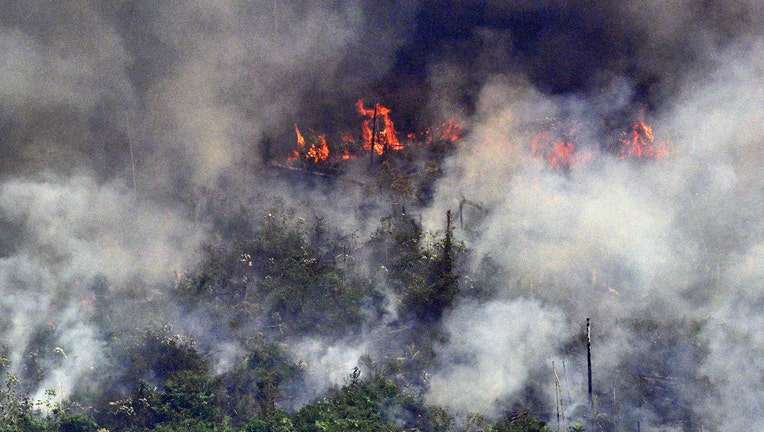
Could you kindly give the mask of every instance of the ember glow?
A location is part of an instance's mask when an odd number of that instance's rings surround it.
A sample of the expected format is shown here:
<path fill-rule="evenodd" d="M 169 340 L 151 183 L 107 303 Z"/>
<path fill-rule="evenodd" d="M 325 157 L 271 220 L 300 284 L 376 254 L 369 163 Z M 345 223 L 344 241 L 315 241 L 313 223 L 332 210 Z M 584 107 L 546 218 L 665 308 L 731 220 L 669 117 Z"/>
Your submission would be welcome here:
<path fill-rule="evenodd" d="M 440 138 L 447 141 L 456 141 L 461 138 L 462 133 L 461 129 L 453 116 L 447 121 L 440 125 Z"/>
<path fill-rule="evenodd" d="M 422 133 L 411 132 L 407 134 L 408 140 L 413 144 L 427 145 L 431 144 L 436 140 L 440 140 L 450 142 L 455 142 L 461 139 L 463 134 L 462 127 L 453 116 L 438 126 L 433 128 L 428 128 L 421 132 Z"/>
<path fill-rule="evenodd" d="M 130 384 L 109 378 L 125 363 L 123 342 L 111 337 L 156 324 L 193 337 L 217 375 L 236 368 L 258 334 L 292 345 L 296 359 L 325 358 L 309 362 L 310 381 L 285 392 L 282 409 L 295 409 L 342 382 L 357 363 L 369 378 L 357 347 L 381 366 L 413 340 L 424 355 L 400 365 L 403 383 L 461 420 L 476 412 L 494 420 L 518 407 L 536 407 L 532 413 L 550 421 L 555 411 L 553 362 L 569 366 L 560 376 L 566 395 L 562 430 L 589 415 L 579 341 L 584 317 L 592 317 L 597 415 L 587 430 L 763 431 L 764 369 L 749 360 L 764 356 L 764 212 L 761 171 L 764 166 L 764 4 L 761 0 L 607 1 L 459 1 L 341 2 L 240 0 L 183 2 L 38 0 L 9 2 L 0 16 L 0 286 L 4 319 L 0 321 L 0 356 L 12 362 L 2 372 L 17 375 L 32 400 L 59 386 L 58 400 L 99 408 L 81 394 L 108 401 L 130 397 Z M 334 276 L 360 286 L 362 332 L 341 325 L 308 329 L 310 321 L 296 320 L 283 336 L 254 293 L 276 285 L 258 270 L 219 289 L 251 313 L 240 319 L 218 302 L 189 304 L 178 292 L 179 274 L 204 274 L 197 264 L 212 249 L 250 239 L 258 214 L 271 214 L 271 197 L 303 220 L 319 268 L 343 261 L 320 298 L 331 299 Z M 445 214 L 460 210 L 453 234 L 469 251 L 459 263 L 459 298 L 438 322 L 418 322 L 402 304 L 412 299 L 430 300 L 428 286 L 402 283 L 394 269 L 382 268 L 373 232 L 404 213 L 424 242 L 436 241 L 444 231 Z M 69 359 L 49 353 L 61 346 Z"/>
<path fill-rule="evenodd" d="M 436 141 L 455 142 L 461 139 L 463 130 L 453 116 L 438 126 L 427 128 L 420 132 L 410 132 L 406 134 L 407 141 L 403 143 L 399 140 L 394 123 L 390 116 L 391 109 L 378 103 L 372 108 L 365 108 L 363 101 L 359 99 L 356 104 L 357 111 L 362 117 L 359 142 L 354 132 L 344 132 L 338 144 L 328 145 L 326 135 L 313 132 L 307 140 L 295 123 L 296 147 L 286 160 L 291 161 L 300 160 L 314 164 L 330 162 L 346 161 L 362 155 L 368 155 L 373 144 L 375 154 L 381 156 L 390 151 L 399 151 L 411 146 L 427 146 Z M 545 128 L 526 141 L 532 160 L 541 160 L 556 170 L 566 171 L 584 164 L 594 156 L 591 151 L 579 149 L 575 143 L 578 133 L 574 128 L 564 134 Z M 642 158 L 661 159 L 669 154 L 668 146 L 664 141 L 655 139 L 652 127 L 647 124 L 644 118 L 644 112 L 641 111 L 628 132 L 624 132 L 617 142 L 597 147 L 614 149 L 616 155 L 622 159 Z"/>
<path fill-rule="evenodd" d="M 576 132 L 572 131 L 555 136 L 550 130 L 544 130 L 533 136 L 530 142 L 530 149 L 535 158 L 546 161 L 551 167 L 561 170 L 567 170 L 585 163 L 592 158 L 593 153 L 586 151 L 579 151 L 575 144 Z M 619 140 L 614 144 L 598 146 L 602 148 L 614 148 L 618 157 L 622 159 L 662 159 L 669 154 L 668 146 L 664 141 L 655 139 L 652 127 L 647 124 L 644 118 L 644 112 L 640 112 L 638 117 L 634 122 L 628 132 L 624 132 Z"/>

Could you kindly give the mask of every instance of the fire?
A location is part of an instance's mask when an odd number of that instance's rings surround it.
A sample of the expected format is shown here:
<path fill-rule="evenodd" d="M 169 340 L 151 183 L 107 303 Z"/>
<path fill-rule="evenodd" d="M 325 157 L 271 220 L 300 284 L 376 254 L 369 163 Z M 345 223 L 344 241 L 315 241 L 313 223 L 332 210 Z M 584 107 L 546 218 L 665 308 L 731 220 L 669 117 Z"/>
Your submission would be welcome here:
<path fill-rule="evenodd" d="M 306 157 L 316 163 L 323 161 L 327 159 L 329 155 L 329 150 L 328 146 L 326 142 L 325 135 L 318 135 L 317 137 L 318 143 L 312 143 L 310 148 L 306 151 Z"/>
<path fill-rule="evenodd" d="M 434 140 L 439 140 L 449 142 L 457 142 L 461 137 L 462 133 L 461 128 L 453 116 L 439 126 L 433 129 L 429 128 L 420 133 L 411 133 L 407 134 L 408 141 L 424 144 L 432 144 Z"/>
<path fill-rule="evenodd" d="M 293 151 L 293 155 L 287 159 L 290 160 L 294 160 L 299 159 L 300 155 L 300 151 L 304 150 L 305 144 L 305 140 L 300 131 L 296 123 L 294 127 L 297 138 L 297 149 Z"/>
<path fill-rule="evenodd" d="M 639 158 L 651 158 L 660 159 L 669 154 L 668 147 L 664 141 L 655 141 L 652 128 L 644 121 L 644 113 L 640 112 L 638 118 L 633 124 L 631 131 L 623 133 L 623 137 L 619 141 L 619 156 L 622 158 L 634 157 Z"/>
<path fill-rule="evenodd" d="M 370 150 L 373 142 L 375 152 L 380 155 L 384 154 L 387 149 L 396 150 L 400 150 L 405 147 L 398 140 L 393 121 L 389 117 L 391 110 L 378 103 L 372 108 L 364 108 L 363 101 L 359 99 L 356 104 L 359 113 L 365 118 L 362 123 L 362 135 L 363 145 L 365 150 Z"/>
<path fill-rule="evenodd" d="M 352 132 L 345 132 L 338 141 L 328 143 L 326 135 L 313 133 L 305 139 L 296 123 L 294 127 L 297 146 L 286 159 L 290 161 L 300 160 L 304 162 L 316 164 L 325 163 L 331 164 L 341 161 L 349 160 L 364 154 L 369 155 L 373 144 L 375 153 L 383 156 L 386 152 L 402 150 L 411 145 L 430 145 L 436 140 L 452 142 L 457 141 L 461 136 L 461 131 L 457 122 L 452 118 L 432 130 L 428 128 L 422 133 L 407 133 L 408 140 L 405 145 L 400 142 L 393 122 L 390 116 L 392 110 L 378 103 L 372 108 L 366 108 L 362 100 L 357 100 L 356 105 L 357 111 L 362 117 L 360 134 Z"/>
<path fill-rule="evenodd" d="M 461 130 L 459 126 L 455 120 L 453 116 L 449 120 L 441 124 L 440 131 L 440 137 L 442 140 L 451 141 L 451 142 L 459 140 L 461 137 Z"/>
<path fill-rule="evenodd" d="M 326 160 L 329 156 L 330 151 L 326 141 L 325 135 L 315 135 L 313 139 L 311 139 L 310 146 L 306 148 L 306 142 L 297 125 L 295 123 L 295 131 L 297 138 L 297 149 L 293 151 L 293 156 L 287 159 L 291 160 L 299 159 L 301 155 L 314 163 L 318 163 Z"/>
<path fill-rule="evenodd" d="M 591 153 L 578 151 L 574 145 L 575 131 L 571 131 L 555 137 L 548 128 L 532 137 L 530 145 L 532 154 L 537 158 L 545 160 L 553 167 L 557 169 L 566 170 L 586 162 L 592 157 Z M 622 137 L 613 145 L 609 147 L 617 156 L 623 159 L 630 158 L 646 158 L 661 159 L 669 154 L 669 146 L 663 141 L 655 139 L 652 128 L 646 123 L 643 112 L 641 112 L 629 131 L 623 133 Z"/>
<path fill-rule="evenodd" d="M 588 153 L 577 153 L 573 141 L 572 136 L 569 134 L 553 140 L 550 131 L 544 131 L 535 135 L 531 141 L 531 150 L 533 154 L 542 159 L 547 161 L 552 167 L 562 170 L 567 170 L 574 166 L 582 163 L 588 160 L 592 156 Z"/>
<path fill-rule="evenodd" d="M 321 164 L 330 169 L 337 163 L 365 155 L 374 159 L 373 154 L 384 155 L 388 152 L 402 150 L 408 147 L 432 145 L 439 142 L 452 143 L 461 139 L 462 132 L 459 124 L 453 117 L 438 126 L 406 134 L 405 144 L 401 143 L 390 115 L 392 110 L 376 102 L 373 107 L 365 107 L 363 100 L 359 99 L 355 104 L 357 111 L 361 116 L 361 131 L 343 133 L 340 139 L 328 144 L 326 135 L 313 132 L 305 139 L 296 123 L 294 127 L 297 146 L 287 160 L 291 161 L 298 160 L 310 164 Z M 568 132 L 560 133 L 554 125 L 548 125 L 530 139 L 530 151 L 534 159 L 543 160 L 555 169 L 567 171 L 586 162 L 594 155 L 590 152 L 578 150 L 575 143 L 577 134 L 574 128 Z M 669 147 L 664 141 L 656 140 L 651 127 L 646 122 L 642 111 L 627 132 L 613 144 L 605 147 L 620 158 L 648 158 L 661 159 L 669 154 Z"/>
<path fill-rule="evenodd" d="M 295 132 L 296 132 L 298 148 L 302 149 L 305 145 L 305 140 L 300 131 L 296 123 L 295 124 Z"/>

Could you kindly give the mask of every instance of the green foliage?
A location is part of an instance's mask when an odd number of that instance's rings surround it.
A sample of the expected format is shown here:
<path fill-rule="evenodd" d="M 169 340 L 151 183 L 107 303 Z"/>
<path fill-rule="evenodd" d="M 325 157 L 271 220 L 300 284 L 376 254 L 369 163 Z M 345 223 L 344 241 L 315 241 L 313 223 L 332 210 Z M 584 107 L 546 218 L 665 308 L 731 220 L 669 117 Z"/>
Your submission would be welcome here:
<path fill-rule="evenodd" d="M 282 344 L 265 340 L 262 335 L 258 335 L 252 343 L 251 352 L 238 366 L 221 377 L 221 381 L 225 396 L 220 400 L 225 414 L 232 417 L 236 424 L 247 420 L 253 416 L 266 417 L 278 412 L 277 403 L 284 395 L 282 387 L 292 385 L 301 381 L 303 370 L 302 364 L 293 360 L 291 355 Z"/>
<path fill-rule="evenodd" d="M 92 417 L 81 414 L 77 414 L 73 415 L 62 415 L 58 422 L 58 432 L 95 432 L 99 430 L 98 425 Z"/>
<path fill-rule="evenodd" d="M 179 335 L 172 335 L 169 326 L 157 329 L 151 328 L 146 330 L 142 339 L 137 341 L 128 354 L 129 359 L 127 371 L 128 379 L 138 380 L 145 377 L 162 381 L 181 371 L 188 370 L 196 372 L 202 372 L 207 370 L 207 363 L 196 350 L 192 339 Z"/>
<path fill-rule="evenodd" d="M 176 427 L 182 423 L 186 428 L 191 428 L 191 423 L 204 425 L 220 423 L 222 418 L 215 399 L 218 383 L 209 374 L 207 364 L 195 348 L 193 340 L 189 338 L 171 334 L 169 326 L 157 329 L 151 328 L 145 331 L 142 336 L 135 339 L 124 355 L 129 361 L 123 370 L 115 374 L 117 378 L 113 385 L 130 385 L 133 389 L 128 398 L 101 407 L 99 411 L 110 414 L 101 416 L 100 422 L 114 430 L 148 430 L 161 425 L 165 427 Z"/>
<path fill-rule="evenodd" d="M 201 373 L 189 370 L 181 370 L 169 378 L 163 383 L 164 391 L 159 394 L 159 406 L 155 409 L 164 422 L 175 424 L 191 419 L 199 423 L 210 424 L 216 424 L 222 421 L 221 413 L 215 402 L 216 393 L 219 386 L 205 373 Z"/>
<path fill-rule="evenodd" d="M 282 411 L 274 411 L 265 416 L 256 418 L 251 421 L 240 429 L 243 432 L 290 432 L 295 431 L 295 427 L 292 418 L 286 413 Z"/>
<path fill-rule="evenodd" d="M 382 220 L 382 225 L 373 236 L 370 243 L 378 252 L 372 257 L 389 271 L 389 283 L 398 294 L 402 296 L 402 307 L 403 311 L 426 323 L 438 322 L 445 310 L 451 306 L 459 293 L 459 276 L 456 270 L 457 262 L 465 249 L 462 243 L 454 240 L 450 212 L 448 212 L 445 232 L 442 239 L 425 244 L 424 234 L 418 224 L 410 217 L 404 214 L 395 214 Z"/>
<path fill-rule="evenodd" d="M 159 404 L 159 391 L 157 387 L 153 387 L 141 380 L 132 393 L 129 399 L 115 403 L 116 409 L 108 419 L 110 422 L 109 426 L 118 430 L 128 430 L 132 429 L 143 430 L 151 428 L 160 422 L 161 418 L 155 409 Z"/>
<path fill-rule="evenodd" d="M 95 432 L 99 427 L 91 416 L 83 414 L 70 414 L 58 403 L 53 402 L 50 398 L 56 397 L 56 391 L 52 389 L 47 390 L 46 394 L 49 399 L 36 401 L 21 394 L 18 390 L 18 380 L 14 375 L 6 374 L 4 385 L 0 390 L 0 432 Z M 0 366 L 4 368 L 9 364 L 7 359 L 0 357 Z"/>
<path fill-rule="evenodd" d="M 236 221 L 236 232 L 247 234 L 207 248 L 201 266 L 180 279 L 173 294 L 180 294 L 182 306 L 202 309 L 217 332 L 245 349 L 246 356 L 225 373 L 213 377 L 203 353 L 198 352 L 193 340 L 173 333 L 170 327 L 154 327 L 136 331 L 127 319 L 119 323 L 111 318 L 107 308 L 95 316 L 112 342 L 107 350 L 109 361 L 98 371 L 108 375 L 102 393 L 92 395 L 94 410 L 69 413 L 55 405 L 48 416 L 40 415 L 40 406 L 19 394 L 16 379 L 10 375 L 0 393 L 0 432 L 33 431 L 96 432 L 100 424 L 112 431 L 200 431 L 289 432 L 316 431 L 421 431 L 444 432 L 457 430 L 453 415 L 442 407 L 426 405 L 419 391 L 426 385 L 426 372 L 436 359 L 432 346 L 442 314 L 459 301 L 464 247 L 454 236 L 449 214 L 444 231 L 437 235 L 425 233 L 416 220 L 402 211 L 385 218 L 363 248 L 345 248 L 345 240 L 317 216 L 310 224 L 278 205 L 266 215 L 252 215 Z M 305 364 L 294 358 L 282 341 L 307 335 L 345 336 L 363 327 L 367 311 L 378 306 L 381 286 L 391 287 L 399 301 L 401 346 L 408 350 L 400 357 L 379 360 L 378 367 L 361 380 L 359 372 L 349 376 L 348 385 L 333 390 L 295 412 L 285 412 L 281 402 L 303 384 Z M 549 432 L 542 422 L 525 414 L 490 425 L 484 417 L 469 424 L 485 432 Z M 379 172 L 385 184 L 409 197 L 412 187 L 398 167 L 383 163 Z M 22 368 L 33 382 L 44 375 L 44 367 L 55 363 L 38 351 L 31 351 Z M 39 328 L 33 344 L 43 346 L 56 342 L 54 328 Z M 353 267 L 353 253 L 364 262 L 373 262 L 371 274 Z M 160 313 L 164 301 L 138 305 Z M 100 302 L 108 303 L 105 280 L 101 282 Z M 0 360 L 0 371 L 8 366 Z"/>
<path fill-rule="evenodd" d="M 362 306 L 364 292 L 351 284 L 345 272 L 333 260 L 342 250 L 329 236 L 323 219 L 315 218 L 313 225 L 308 229 L 304 220 L 291 218 L 290 212 L 276 207 L 272 211 L 253 222 L 254 226 L 248 237 L 218 248 L 208 247 L 204 264 L 199 271 L 182 279 L 176 288 L 185 297 L 195 301 L 206 300 L 222 306 L 221 314 L 227 314 L 231 308 L 240 312 L 230 323 L 232 328 L 240 328 L 250 321 L 264 322 L 279 334 L 333 334 L 360 327 L 363 321 Z"/>
<path fill-rule="evenodd" d="M 546 426 L 546 424 L 537 419 L 537 418 L 526 413 L 523 413 L 503 420 L 488 428 L 488 431 L 493 432 L 552 432 L 552 430 Z"/>
<path fill-rule="evenodd" d="M 241 245 L 241 250 L 259 282 L 254 288 L 258 298 L 266 298 L 270 306 L 269 315 L 272 325 L 278 327 L 281 332 L 334 334 L 341 331 L 358 326 L 362 323 L 361 302 L 363 292 L 347 284 L 344 272 L 332 261 L 322 260 L 318 250 L 311 247 L 311 238 L 316 245 L 325 234 L 325 227 L 321 218 L 316 219 L 312 230 L 306 230 L 302 220 L 291 223 L 285 218 L 269 213 L 251 238 Z"/>
<path fill-rule="evenodd" d="M 397 431 L 395 425 L 386 419 L 381 411 L 384 406 L 390 403 L 398 393 L 397 387 L 382 378 L 372 382 L 354 381 L 349 385 L 335 391 L 330 395 L 300 409 L 294 416 L 295 431 L 335 431 L 339 432 L 346 431 L 372 432 Z"/>
<path fill-rule="evenodd" d="M 129 399 L 119 406 L 114 416 L 115 422 L 109 426 L 118 430 L 160 430 L 167 431 L 196 430 L 201 431 L 214 430 L 223 424 L 223 418 L 215 397 L 220 389 L 217 380 L 211 379 L 206 372 L 198 372 L 190 370 L 180 370 L 164 381 L 160 387 L 152 387 L 143 382 L 139 383 Z"/>
<path fill-rule="evenodd" d="M 45 431 L 47 422 L 41 419 L 36 418 L 34 414 L 35 406 L 32 400 L 27 397 L 21 396 L 16 390 L 18 383 L 17 379 L 11 375 L 7 375 L 4 386 L 0 391 L 0 432 L 26 432 Z"/>

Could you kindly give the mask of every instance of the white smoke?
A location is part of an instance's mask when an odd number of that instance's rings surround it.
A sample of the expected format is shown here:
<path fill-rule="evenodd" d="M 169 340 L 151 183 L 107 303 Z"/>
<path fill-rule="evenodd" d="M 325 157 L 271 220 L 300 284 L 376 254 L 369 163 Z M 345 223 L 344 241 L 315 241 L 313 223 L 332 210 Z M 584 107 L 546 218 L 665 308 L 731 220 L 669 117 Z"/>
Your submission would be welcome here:
<path fill-rule="evenodd" d="M 361 367 L 361 357 L 368 352 L 366 344 L 350 344 L 343 342 L 328 343 L 323 340 L 312 338 L 307 338 L 300 341 L 295 347 L 295 352 L 299 353 L 299 361 L 305 365 L 305 392 L 300 395 L 299 399 L 293 402 L 296 407 L 313 400 L 333 387 L 339 387 L 349 384 L 354 370 Z"/>
<path fill-rule="evenodd" d="M 80 375 L 91 370 L 101 358 L 102 337 L 89 320 L 94 307 L 106 307 L 97 304 L 91 281 L 97 277 L 105 277 L 111 284 L 113 290 L 129 290 L 131 281 L 138 276 L 143 282 L 154 285 L 171 283 L 176 272 L 195 262 L 195 252 L 204 233 L 202 228 L 187 222 L 171 208 L 137 203 L 130 190 L 122 185 L 98 185 L 86 176 L 44 181 L 10 181 L 0 185 L 0 209 L 4 222 L 15 229 L 15 248 L 4 251 L 8 256 L 0 258 L 0 290 L 7 319 L 3 343 L 7 347 L 14 371 L 18 372 L 25 361 L 24 356 L 41 333 L 52 333 L 46 351 L 58 347 L 61 351 L 40 353 L 40 359 L 51 359 L 39 385 L 38 397 L 48 388 L 60 389 L 60 396 L 65 398 L 73 391 Z"/>
<path fill-rule="evenodd" d="M 430 389 L 429 399 L 448 404 L 458 412 L 483 411 L 520 394 L 523 387 L 538 378 L 522 371 L 544 368 L 552 357 L 567 358 L 558 341 L 577 332 L 585 317 L 592 317 L 595 328 L 595 377 L 620 377 L 630 358 L 642 358 L 650 365 L 650 342 L 631 324 L 651 320 L 679 329 L 687 322 L 701 322 L 704 345 L 665 368 L 691 383 L 709 383 L 716 392 L 705 397 L 687 390 L 679 403 L 698 408 L 699 422 L 724 430 L 736 430 L 756 423 L 754 401 L 761 400 L 760 371 L 745 359 L 759 358 L 762 329 L 758 321 L 762 283 L 760 270 L 764 190 L 758 170 L 762 162 L 764 79 L 761 42 L 746 40 L 720 53 L 713 69 L 697 70 L 670 108 L 653 119 L 656 138 L 669 140 L 673 153 L 665 159 L 649 161 L 622 160 L 604 151 L 564 174 L 532 160 L 527 148 L 527 127 L 543 122 L 547 116 L 570 115 L 569 100 L 540 96 L 521 80 L 498 77 L 483 87 L 475 123 L 463 151 L 448 163 L 447 177 L 440 182 L 430 219 L 436 228 L 445 208 L 455 208 L 463 197 L 486 206 L 487 214 L 464 223 L 480 236 L 465 234 L 468 247 L 500 264 L 518 283 L 508 284 L 497 300 L 479 308 L 472 305 L 458 306 L 447 323 L 451 338 L 440 354 L 445 363 Z M 623 409 L 622 418 L 661 425 L 660 413 L 646 413 L 636 407 Z M 518 308 L 501 314 L 486 313 L 506 307 L 508 301 L 519 304 L 541 300 L 544 310 Z M 554 325 L 514 327 L 537 319 Z M 554 406 L 553 387 L 548 385 L 547 406 Z M 594 385 L 606 393 L 611 384 L 602 382 Z M 505 340 L 516 340 L 513 350 L 505 349 Z M 596 124 L 596 118 L 580 119 L 580 124 Z M 581 357 L 568 359 L 569 364 L 581 364 Z M 693 364 L 692 355 L 703 359 L 701 365 Z M 671 335 L 682 342 L 693 336 Z M 552 309 L 562 315 L 547 320 Z M 596 107 L 577 112 L 596 113 Z"/>
<path fill-rule="evenodd" d="M 531 379 L 537 378 L 536 371 L 549 368 L 563 337 L 568 326 L 559 310 L 545 307 L 535 300 L 519 299 L 512 301 L 498 301 L 484 305 L 464 305 L 445 318 L 445 326 L 451 335 L 448 343 L 439 350 L 439 357 L 446 366 L 432 375 L 427 401 L 463 413 L 466 406 L 473 411 L 497 416 L 497 410 L 515 394 L 522 392 Z M 533 385 L 544 385 L 540 381 Z"/>

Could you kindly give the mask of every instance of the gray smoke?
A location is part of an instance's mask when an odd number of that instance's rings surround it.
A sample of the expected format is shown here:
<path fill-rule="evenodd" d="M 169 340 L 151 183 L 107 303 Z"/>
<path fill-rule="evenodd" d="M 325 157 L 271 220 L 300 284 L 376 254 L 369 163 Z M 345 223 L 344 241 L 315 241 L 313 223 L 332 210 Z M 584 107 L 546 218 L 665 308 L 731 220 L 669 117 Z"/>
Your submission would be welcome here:
<path fill-rule="evenodd" d="M 302 114 L 316 111 L 316 96 L 352 106 L 360 91 L 369 91 L 366 83 L 387 73 L 395 50 L 409 31 L 413 8 L 401 7 L 389 21 L 373 19 L 380 7 L 352 2 L 201 2 L 167 5 L 141 1 L 122 2 L 82 0 L 62 5 L 52 1 L 3 2 L 0 23 L 0 140 L 0 221 L 1 231 L 0 260 L 4 317 L 2 328 L 3 354 L 11 359 L 15 374 L 23 371 L 25 354 L 43 338 L 58 351 L 37 354 L 38 397 L 48 388 L 61 389 L 65 398 L 79 379 L 101 361 L 103 340 L 91 323 L 94 293 L 106 282 L 111 296 L 145 299 L 164 296 L 178 275 L 195 265 L 200 245 L 208 238 L 214 214 L 225 214 L 228 209 L 209 209 L 208 202 L 251 202 L 267 184 L 258 179 L 268 157 L 281 157 L 293 143 L 293 137 L 271 149 L 261 146 L 264 138 L 288 134 L 296 118 L 315 119 Z M 113 310 L 127 323 L 140 317 L 114 304 Z M 197 330 L 201 339 L 207 326 L 182 323 L 178 327 Z M 304 204 L 304 196 L 294 196 L 289 203 Z M 168 308 L 167 320 L 179 314 Z"/>

